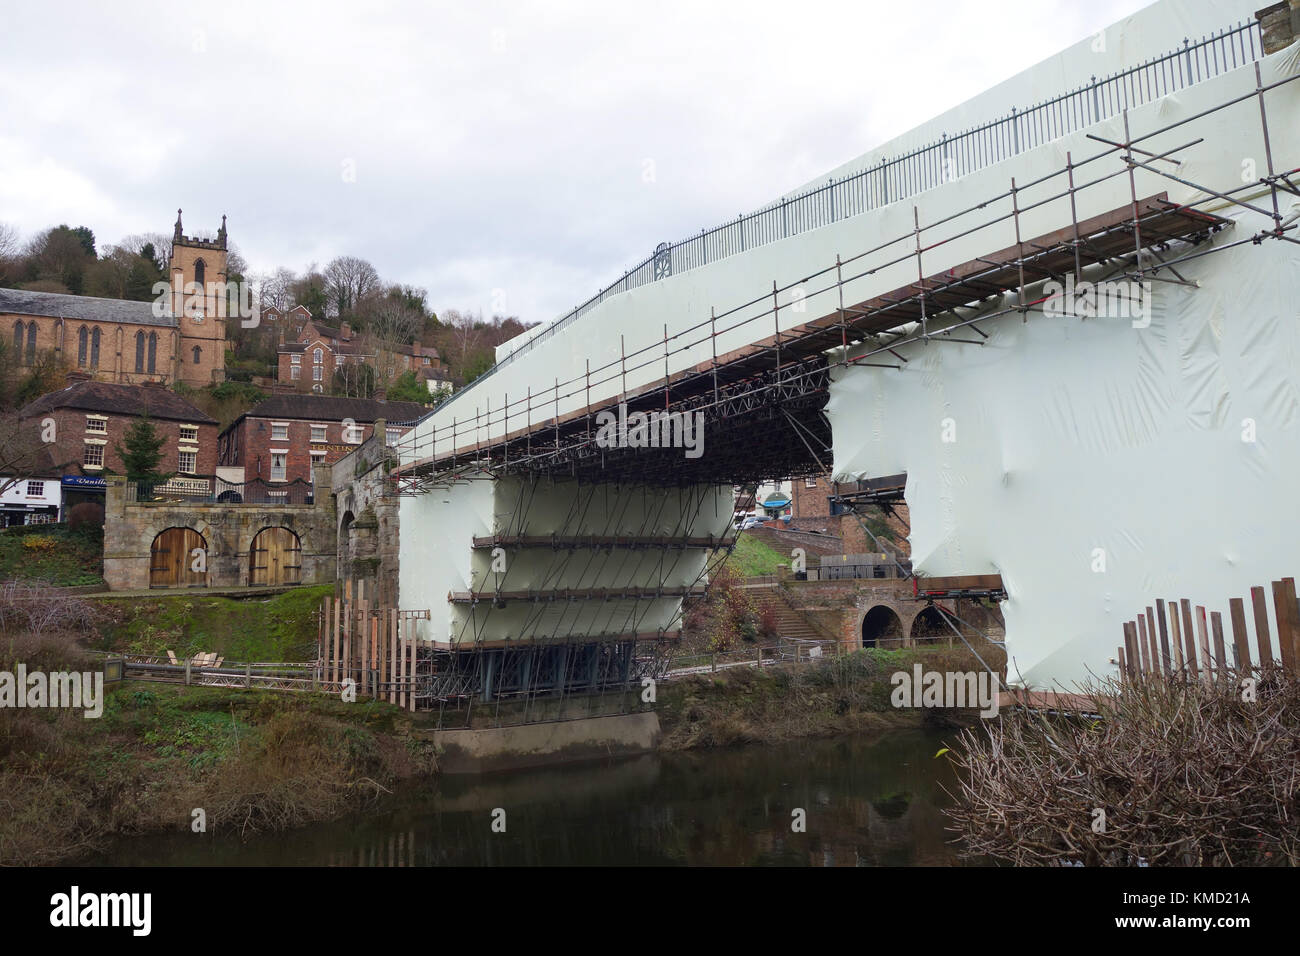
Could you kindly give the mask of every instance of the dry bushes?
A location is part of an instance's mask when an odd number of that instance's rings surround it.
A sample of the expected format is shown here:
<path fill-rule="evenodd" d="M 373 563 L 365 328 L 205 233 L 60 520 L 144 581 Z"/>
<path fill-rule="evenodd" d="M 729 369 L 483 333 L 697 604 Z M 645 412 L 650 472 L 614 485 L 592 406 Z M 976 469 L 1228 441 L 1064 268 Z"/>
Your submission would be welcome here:
<path fill-rule="evenodd" d="M 97 621 L 97 612 L 90 602 L 52 588 L 43 582 L 27 581 L 13 579 L 0 583 L 0 633 L 26 632 L 44 634 L 60 632 L 83 633 L 93 630 Z"/>
<path fill-rule="evenodd" d="M 1273 668 L 1257 677 L 1256 700 L 1244 700 L 1241 688 L 1227 682 L 1209 689 L 1194 681 L 1156 681 L 1122 686 L 1112 682 L 1086 688 L 1097 700 L 1101 719 L 1050 717 L 1015 711 L 962 734 L 952 754 L 963 772 L 957 805 L 948 811 L 969 853 L 1019 865 L 1297 865 L 1300 855 L 1300 681 Z"/>

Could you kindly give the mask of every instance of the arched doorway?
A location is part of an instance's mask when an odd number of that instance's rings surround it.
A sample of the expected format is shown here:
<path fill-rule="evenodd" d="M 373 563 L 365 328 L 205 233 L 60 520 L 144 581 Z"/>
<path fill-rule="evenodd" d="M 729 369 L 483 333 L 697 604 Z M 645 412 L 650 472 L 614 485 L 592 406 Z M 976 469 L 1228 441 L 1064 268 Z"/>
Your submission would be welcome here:
<path fill-rule="evenodd" d="M 886 605 L 877 605 L 869 610 L 862 620 L 861 630 L 862 648 L 874 647 L 895 646 L 902 643 L 903 631 L 901 620 L 895 611 Z"/>
<path fill-rule="evenodd" d="M 301 580 L 301 545 L 298 536 L 286 527 L 270 527 L 261 530 L 253 539 L 250 548 L 249 571 L 249 584 L 254 586 L 298 585 Z"/>
<path fill-rule="evenodd" d="M 929 605 L 918 613 L 911 624 L 910 637 L 913 645 L 926 644 L 932 644 L 940 640 L 951 641 L 953 633 L 941 611 L 933 605 Z"/>
<path fill-rule="evenodd" d="M 193 528 L 173 527 L 164 530 L 156 536 L 151 547 L 150 566 L 150 588 L 203 587 L 207 585 L 207 548 L 205 538 Z"/>

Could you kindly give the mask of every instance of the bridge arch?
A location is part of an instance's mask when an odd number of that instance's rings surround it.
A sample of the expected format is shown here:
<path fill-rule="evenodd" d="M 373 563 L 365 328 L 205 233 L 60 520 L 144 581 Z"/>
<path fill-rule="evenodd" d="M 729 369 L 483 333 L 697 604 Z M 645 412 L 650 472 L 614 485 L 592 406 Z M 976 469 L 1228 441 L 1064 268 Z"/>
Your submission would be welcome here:
<path fill-rule="evenodd" d="M 898 646 L 903 643 L 904 635 L 903 623 L 897 612 L 888 604 L 879 604 L 872 607 L 864 614 L 860 623 L 861 643 L 862 648 Z"/>
<path fill-rule="evenodd" d="M 910 633 L 910 640 L 913 645 L 924 643 L 932 643 L 936 638 L 949 639 L 953 633 L 942 614 L 937 607 L 931 604 L 927 606 L 917 613 L 911 624 Z"/>

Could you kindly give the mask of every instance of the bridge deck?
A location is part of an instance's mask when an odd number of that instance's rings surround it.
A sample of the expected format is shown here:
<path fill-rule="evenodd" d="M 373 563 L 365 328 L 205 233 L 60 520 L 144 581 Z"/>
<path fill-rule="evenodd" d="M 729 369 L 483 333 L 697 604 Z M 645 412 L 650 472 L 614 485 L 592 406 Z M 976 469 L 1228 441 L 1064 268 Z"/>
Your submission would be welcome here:
<path fill-rule="evenodd" d="M 1061 281 L 1078 267 L 1110 262 L 1175 241 L 1199 243 L 1230 220 L 1172 203 L 1161 193 L 979 257 L 872 298 L 849 305 L 614 398 L 585 406 L 559 417 L 541 418 L 531 425 L 490 440 L 465 442 L 449 452 L 405 462 L 393 475 L 399 491 L 415 492 L 443 471 L 474 462 L 496 468 L 653 482 L 740 482 L 768 476 L 824 473 L 828 468 L 817 452 L 829 450 L 829 428 L 820 412 L 828 393 L 828 353 L 888 332 L 924 323 L 1054 277 Z M 680 449 L 596 448 L 593 425 L 596 413 L 616 408 L 621 400 L 633 411 L 703 411 L 712 422 L 710 455 L 685 460 Z M 738 436 L 718 423 L 735 424 Z M 1042 303 L 1024 302 L 1026 310 Z"/>

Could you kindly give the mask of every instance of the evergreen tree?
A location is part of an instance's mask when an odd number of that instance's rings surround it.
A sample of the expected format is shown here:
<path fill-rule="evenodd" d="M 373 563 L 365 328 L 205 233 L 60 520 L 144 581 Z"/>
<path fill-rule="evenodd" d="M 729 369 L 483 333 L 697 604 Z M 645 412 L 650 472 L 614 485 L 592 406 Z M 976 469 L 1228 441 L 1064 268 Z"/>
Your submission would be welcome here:
<path fill-rule="evenodd" d="M 129 427 L 124 437 L 125 445 L 115 443 L 114 447 L 126 470 L 126 480 L 153 486 L 163 484 L 174 475 L 157 471 L 163 457 L 162 448 L 166 441 L 165 436 L 159 434 L 146 414 Z"/>

